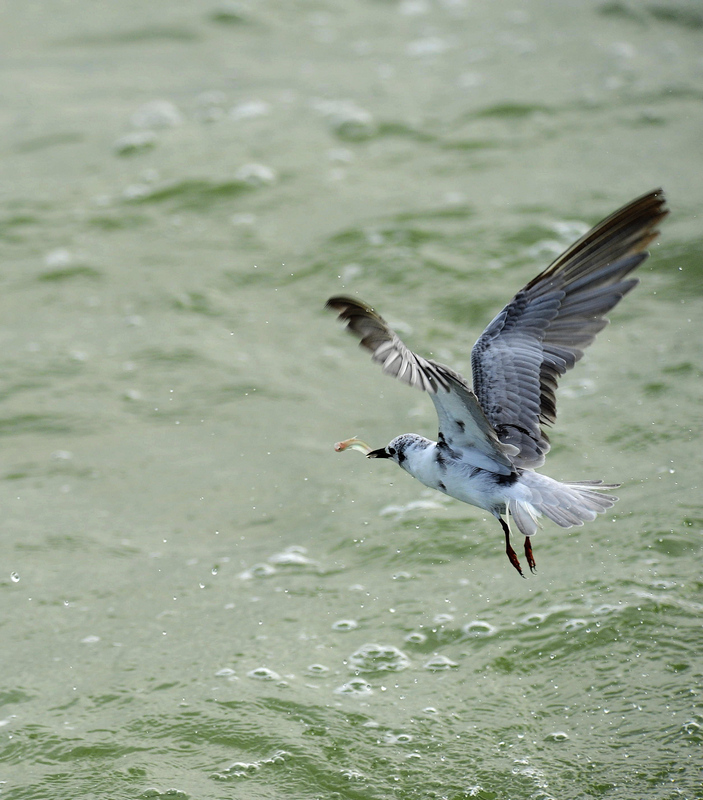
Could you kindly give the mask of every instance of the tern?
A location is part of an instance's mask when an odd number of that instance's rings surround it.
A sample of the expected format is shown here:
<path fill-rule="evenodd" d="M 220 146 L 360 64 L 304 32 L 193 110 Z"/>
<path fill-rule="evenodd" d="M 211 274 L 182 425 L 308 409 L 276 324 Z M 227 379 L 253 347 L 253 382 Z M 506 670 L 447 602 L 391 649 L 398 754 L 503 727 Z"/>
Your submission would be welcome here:
<path fill-rule="evenodd" d="M 415 433 L 403 433 L 376 451 L 354 438 L 335 445 L 337 450 L 361 449 L 369 458 L 390 459 L 426 486 L 491 513 L 500 522 L 510 563 L 524 577 L 520 562 L 510 542 L 510 517 L 524 537 L 524 552 L 531 572 L 536 568 L 531 542 L 543 515 L 564 528 L 583 525 L 611 507 L 618 498 L 606 492 L 621 485 L 589 480 L 563 483 L 534 470 L 542 466 L 551 445 L 545 428 L 555 423 L 557 380 L 580 360 L 584 350 L 610 321 L 605 316 L 639 281 L 630 274 L 648 258 L 647 248 L 658 235 L 657 226 L 668 213 L 662 189 L 656 189 L 630 202 L 591 229 L 515 295 L 485 329 L 471 351 L 472 388 L 463 376 L 446 366 L 412 352 L 371 306 L 356 298 L 338 295 L 327 300 L 326 308 L 334 311 L 387 374 L 431 395 L 440 423 L 436 442 Z"/>

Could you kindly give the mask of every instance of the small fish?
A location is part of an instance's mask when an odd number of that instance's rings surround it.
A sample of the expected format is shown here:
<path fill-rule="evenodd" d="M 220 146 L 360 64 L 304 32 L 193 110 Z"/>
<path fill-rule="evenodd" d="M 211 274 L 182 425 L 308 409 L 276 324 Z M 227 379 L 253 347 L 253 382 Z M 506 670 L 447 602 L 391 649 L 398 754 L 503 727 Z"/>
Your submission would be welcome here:
<path fill-rule="evenodd" d="M 349 449 L 357 450 L 365 455 L 368 455 L 372 449 L 369 445 L 355 437 L 354 437 L 338 442 L 334 446 L 335 452 L 342 452 Z"/>

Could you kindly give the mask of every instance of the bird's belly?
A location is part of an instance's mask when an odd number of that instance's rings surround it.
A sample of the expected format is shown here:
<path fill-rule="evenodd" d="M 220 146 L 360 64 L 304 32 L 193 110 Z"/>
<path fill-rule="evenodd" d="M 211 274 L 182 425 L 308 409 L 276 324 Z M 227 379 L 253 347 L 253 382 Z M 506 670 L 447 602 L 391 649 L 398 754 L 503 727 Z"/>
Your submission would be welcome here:
<path fill-rule="evenodd" d="M 436 487 L 447 494 L 465 503 L 490 511 L 505 506 L 507 499 L 505 488 L 499 485 L 494 474 L 486 471 L 480 470 L 472 475 L 460 474 L 447 474 L 442 482 L 444 489 Z"/>
<path fill-rule="evenodd" d="M 492 512 L 505 506 L 508 498 L 507 487 L 500 483 L 500 476 L 485 470 L 454 463 L 449 463 L 444 470 L 430 469 L 417 472 L 414 476 L 427 486 L 440 491 L 463 502 Z"/>

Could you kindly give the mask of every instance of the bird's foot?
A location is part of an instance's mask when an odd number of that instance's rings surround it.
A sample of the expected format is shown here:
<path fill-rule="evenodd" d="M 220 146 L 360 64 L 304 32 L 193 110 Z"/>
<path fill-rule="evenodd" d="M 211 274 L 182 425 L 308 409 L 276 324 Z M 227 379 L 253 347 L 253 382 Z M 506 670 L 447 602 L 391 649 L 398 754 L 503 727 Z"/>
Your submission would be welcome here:
<path fill-rule="evenodd" d="M 530 571 L 534 574 L 536 571 L 536 563 L 533 554 L 530 538 L 529 536 L 525 536 L 524 549 Z"/>
<path fill-rule="evenodd" d="M 520 563 L 516 554 L 509 542 L 506 545 L 506 553 L 511 564 L 517 570 L 521 577 L 525 578 Z"/>

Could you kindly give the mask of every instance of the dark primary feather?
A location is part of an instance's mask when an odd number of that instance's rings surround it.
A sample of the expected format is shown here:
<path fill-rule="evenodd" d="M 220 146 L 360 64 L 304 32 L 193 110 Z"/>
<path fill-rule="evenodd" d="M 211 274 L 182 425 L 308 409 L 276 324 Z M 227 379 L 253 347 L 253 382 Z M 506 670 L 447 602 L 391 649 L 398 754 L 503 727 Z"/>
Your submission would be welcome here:
<path fill-rule="evenodd" d="M 513 459 L 515 466 L 533 468 L 542 465 L 550 444 L 543 427 L 556 421 L 556 391 L 558 379 L 582 357 L 583 351 L 609 322 L 605 316 L 639 281 L 626 277 L 647 258 L 646 248 L 658 234 L 656 227 L 667 213 L 663 191 L 658 189 L 631 202 L 602 221 L 570 247 L 545 270 L 522 289 L 487 327 L 472 350 L 472 365 L 474 391 L 486 415 L 502 442 L 516 446 L 520 454 Z"/>
<path fill-rule="evenodd" d="M 325 307 L 338 312 L 338 318 L 347 323 L 347 330 L 360 339 L 360 345 L 372 353 L 372 359 L 381 365 L 384 372 L 412 386 L 428 392 L 433 400 L 439 419 L 439 432 L 456 447 L 474 448 L 485 457 L 484 467 L 500 474 L 510 474 L 512 467 L 511 457 L 518 451 L 501 443 L 470 388 L 462 376 L 443 365 L 417 355 L 404 345 L 397 335 L 371 307 L 354 298 L 340 296 L 329 298 Z"/>

